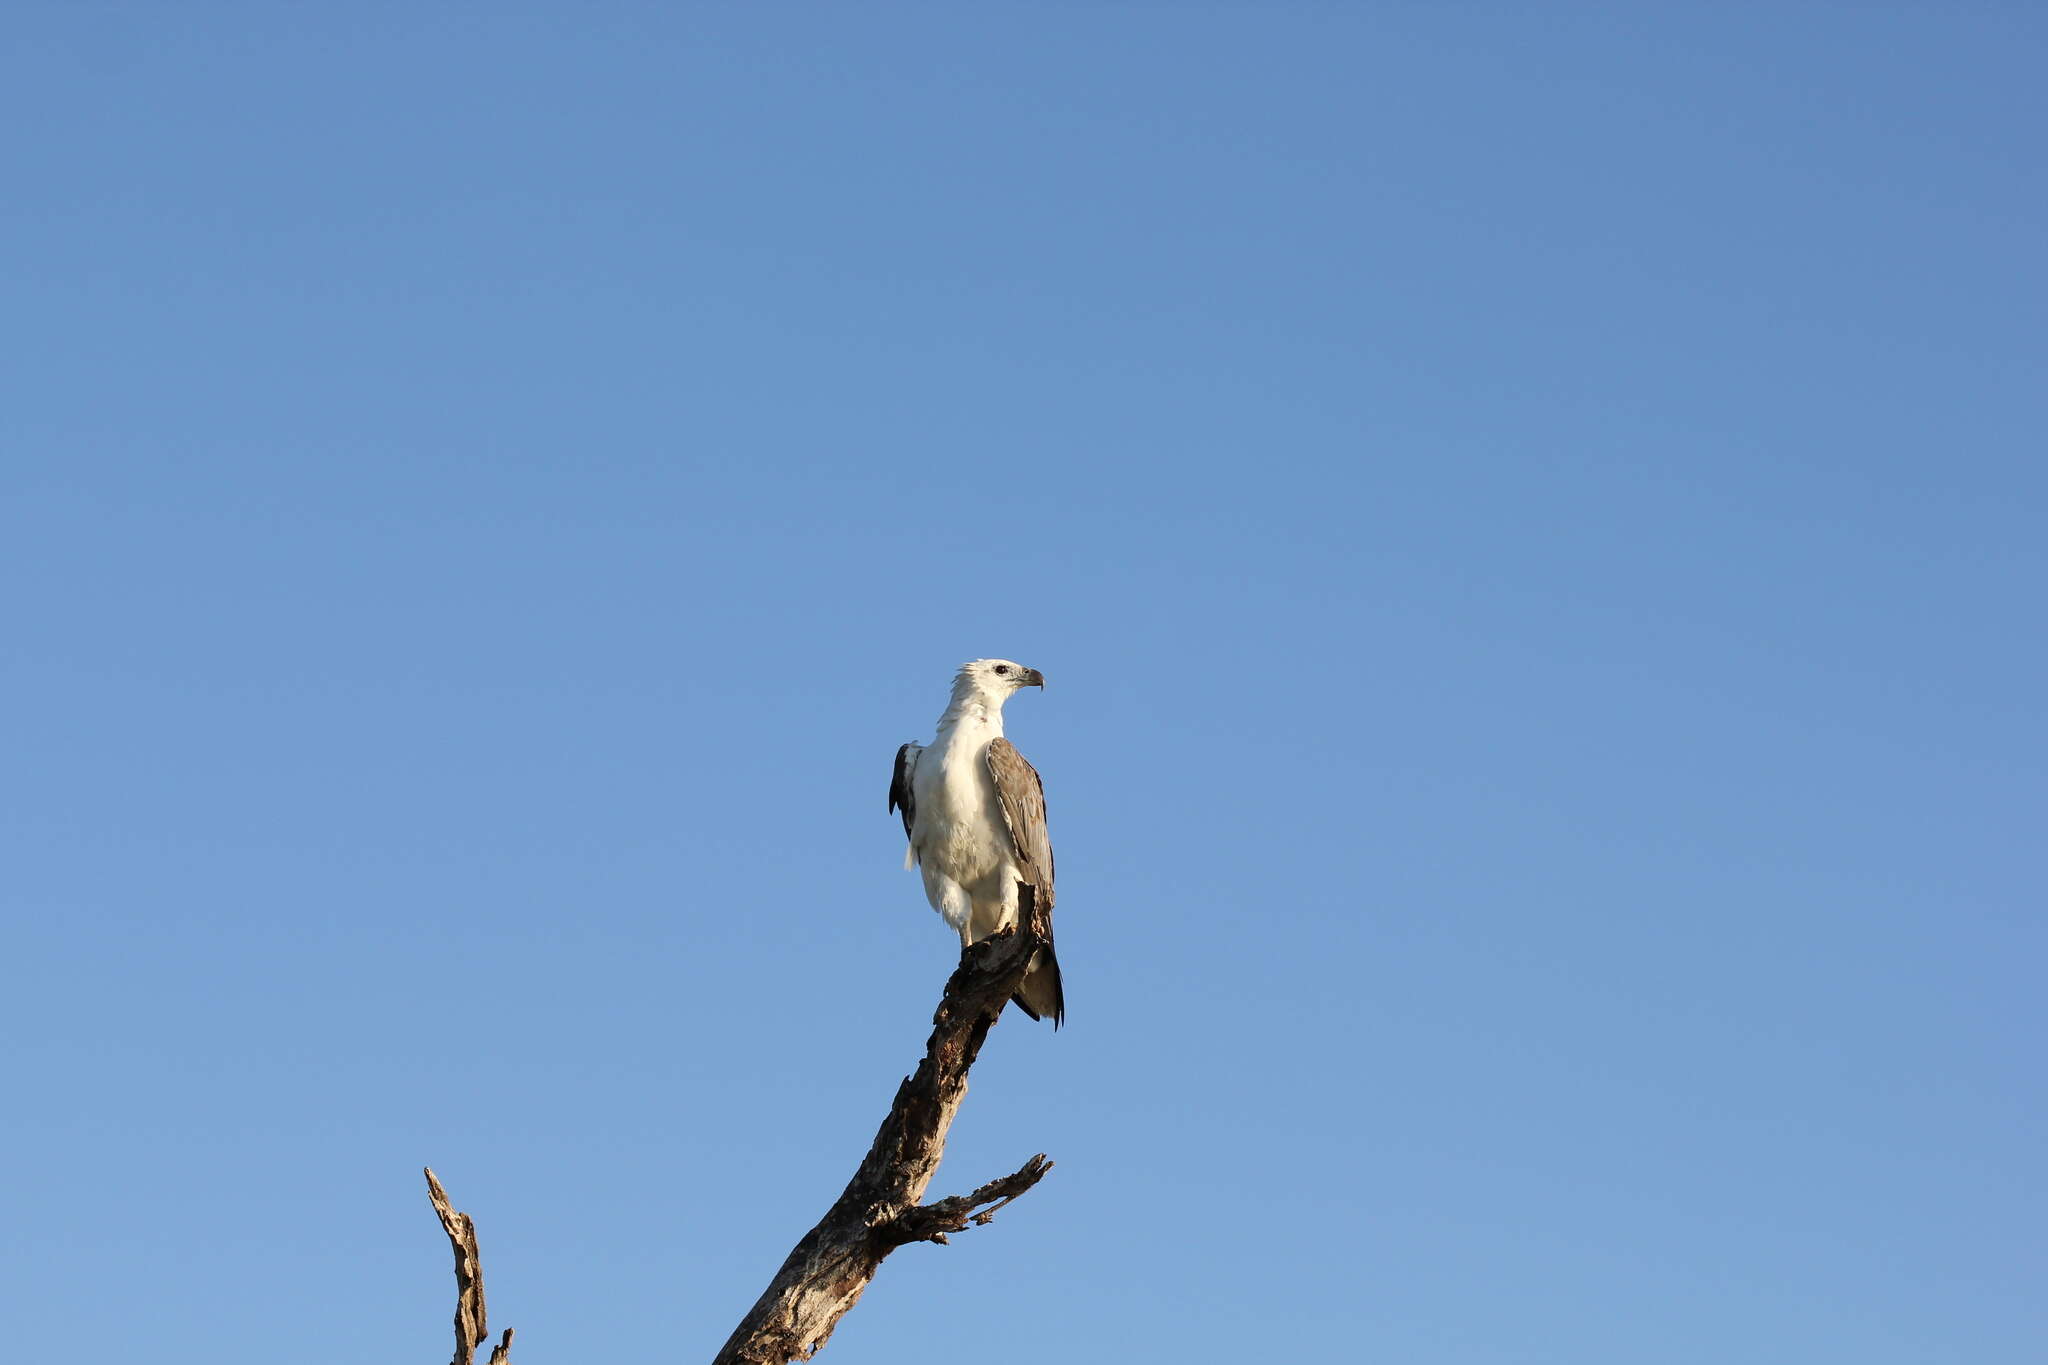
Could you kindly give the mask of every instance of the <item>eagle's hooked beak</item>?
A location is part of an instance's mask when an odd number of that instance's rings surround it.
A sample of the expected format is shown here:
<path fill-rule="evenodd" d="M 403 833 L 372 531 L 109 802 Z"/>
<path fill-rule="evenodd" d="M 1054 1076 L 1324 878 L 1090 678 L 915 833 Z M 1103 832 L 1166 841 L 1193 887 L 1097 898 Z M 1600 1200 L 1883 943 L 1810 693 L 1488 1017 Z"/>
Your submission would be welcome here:
<path fill-rule="evenodd" d="M 1022 685 L 1037 686 L 1043 691 L 1045 687 L 1045 677 L 1039 670 L 1027 668 L 1023 672 Z"/>

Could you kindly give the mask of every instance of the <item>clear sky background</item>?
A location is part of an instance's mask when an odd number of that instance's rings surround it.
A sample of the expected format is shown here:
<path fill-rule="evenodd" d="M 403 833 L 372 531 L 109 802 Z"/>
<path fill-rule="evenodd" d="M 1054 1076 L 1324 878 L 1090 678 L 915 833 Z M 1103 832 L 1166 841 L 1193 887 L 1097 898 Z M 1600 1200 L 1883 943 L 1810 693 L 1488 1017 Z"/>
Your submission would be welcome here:
<path fill-rule="evenodd" d="M 1 1348 L 10 1359 L 363 1365 L 446 1359 L 453 1277 L 417 1171 L 430 1162 L 481 1225 L 492 1306 L 527 1363 L 706 1359 L 848 1176 L 920 1045 L 956 947 L 908 874 L 884 796 L 895 746 L 928 735 L 958 661 L 998 654 L 1047 672 L 1009 721 L 1049 788 L 1070 1021 L 1059 1035 L 1011 1015 L 990 1037 L 935 1197 L 1051 1154 L 1057 1170 L 987 1230 L 897 1253 L 823 1357 L 831 1362 L 1360 1359 L 1445 1365 L 2010 1362 L 2043 1352 L 2042 886 L 2044 103 L 2048 18 L 2026 5 L 11 4 L 2 37 L 6 768 Z"/>

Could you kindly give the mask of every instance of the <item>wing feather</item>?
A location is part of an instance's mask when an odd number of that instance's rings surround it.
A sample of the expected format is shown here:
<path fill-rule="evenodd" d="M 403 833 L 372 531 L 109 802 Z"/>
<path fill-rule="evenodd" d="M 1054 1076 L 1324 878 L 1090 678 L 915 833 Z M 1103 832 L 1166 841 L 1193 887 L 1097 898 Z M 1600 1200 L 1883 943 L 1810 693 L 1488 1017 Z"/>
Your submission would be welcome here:
<path fill-rule="evenodd" d="M 910 837 L 914 821 L 914 795 L 912 776 L 918 756 L 924 747 L 912 741 L 901 746 L 896 757 L 890 788 L 888 809 L 892 811 L 901 810 L 906 837 Z"/>
<path fill-rule="evenodd" d="M 984 760 L 992 778 L 1023 876 L 1049 915 L 1053 905 L 1054 862 L 1047 827 L 1043 785 L 1036 771 L 1006 738 L 996 738 L 989 746 Z M 1049 934 L 1050 922 L 1047 918 L 1048 938 L 1033 958 L 1014 1001 L 1032 1019 L 1050 1015 L 1057 1029 L 1064 1020 L 1064 996 L 1060 970 Z"/>
<path fill-rule="evenodd" d="M 1044 894 L 1050 910 L 1054 879 L 1054 861 L 1048 833 L 1042 783 L 1035 769 L 1005 737 L 990 742 L 985 761 L 994 783 L 1009 833 L 1027 879 Z"/>

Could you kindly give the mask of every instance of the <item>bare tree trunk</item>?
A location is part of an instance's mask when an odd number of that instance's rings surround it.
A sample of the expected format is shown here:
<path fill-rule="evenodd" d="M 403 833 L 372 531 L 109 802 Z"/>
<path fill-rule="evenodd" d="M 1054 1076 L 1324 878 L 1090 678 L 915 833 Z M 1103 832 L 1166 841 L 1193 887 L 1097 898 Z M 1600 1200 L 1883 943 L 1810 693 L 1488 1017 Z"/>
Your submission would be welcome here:
<path fill-rule="evenodd" d="M 487 1336 L 487 1319 L 479 1251 L 474 1223 L 469 1215 L 456 1211 L 431 1168 L 424 1169 L 433 1205 L 454 1252 L 458 1297 L 454 1326 L 457 1346 L 451 1365 L 474 1365 L 475 1353 Z M 514 1333 L 507 1328 L 499 1344 L 492 1351 L 487 1365 L 509 1365 L 509 1349 Z"/>
<path fill-rule="evenodd" d="M 916 1241 L 947 1243 L 949 1234 L 991 1222 L 996 1211 L 1034 1186 L 1052 1166 L 1043 1154 L 966 1195 L 919 1204 L 940 1163 L 948 1131 L 967 1090 L 967 1076 L 985 1038 L 1022 982 L 1034 955 L 1049 942 L 1048 916 L 1028 884 L 1020 884 L 1020 924 L 965 949 L 940 1001 L 924 1057 L 914 1075 L 903 1081 L 870 1149 L 844 1191 L 819 1222 L 797 1245 L 717 1356 L 713 1365 L 782 1365 L 815 1356 L 895 1248 Z M 425 1170 L 431 1198 L 454 1253 L 458 1295 L 454 1365 L 472 1365 L 488 1333 L 479 1248 L 473 1219 L 455 1210 L 431 1169 Z M 489 1365 L 508 1365 L 513 1330 L 507 1329 L 489 1357 Z"/>
<path fill-rule="evenodd" d="M 988 1032 L 1018 988 L 1036 951 L 1049 940 L 1048 912 L 1040 907 L 1030 885 L 1020 883 L 1019 929 L 996 934 L 967 949 L 946 986 L 922 1063 L 902 1084 L 872 1146 L 842 1194 L 813 1229 L 803 1237 L 714 1360 L 714 1365 L 779 1365 L 814 1357 L 875 1276 L 883 1259 L 898 1247 L 915 1241 L 947 1242 L 947 1234 L 990 1222 L 995 1211 L 1034 1186 L 1051 1166 L 1043 1154 L 967 1195 L 919 1204 L 942 1159 L 946 1135 L 967 1090 L 967 1075 Z"/>

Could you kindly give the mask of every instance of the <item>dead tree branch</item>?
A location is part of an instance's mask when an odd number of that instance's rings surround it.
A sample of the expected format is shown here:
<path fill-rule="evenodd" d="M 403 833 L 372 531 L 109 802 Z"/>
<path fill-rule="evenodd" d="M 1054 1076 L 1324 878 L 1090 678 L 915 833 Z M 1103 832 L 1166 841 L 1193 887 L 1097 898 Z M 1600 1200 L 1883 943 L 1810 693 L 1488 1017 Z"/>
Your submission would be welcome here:
<path fill-rule="evenodd" d="M 997 1210 L 1035 1185 L 1052 1164 L 1040 1153 L 1021 1168 L 966 1195 L 919 1204 L 942 1159 L 947 1133 L 967 1090 L 967 1076 L 989 1031 L 1019 986 L 1036 950 L 1049 939 L 1048 911 L 1040 909 L 1029 885 L 1020 884 L 1020 928 L 994 935 L 965 950 L 939 1004 L 925 1054 L 914 1075 L 904 1081 L 864 1160 L 825 1217 L 796 1245 L 767 1288 L 717 1355 L 713 1365 L 779 1365 L 814 1357 L 875 1276 L 883 1259 L 897 1247 L 916 1241 L 946 1243 L 948 1234 L 989 1222 Z"/>
<path fill-rule="evenodd" d="M 454 1325 L 457 1346 L 451 1365 L 474 1365 L 475 1354 L 488 1334 L 481 1264 L 474 1222 L 468 1214 L 456 1211 L 431 1168 L 424 1169 L 432 1203 L 453 1250 L 458 1293 Z M 509 1365 L 509 1350 L 514 1330 L 507 1329 L 489 1357 L 489 1365 Z"/>

